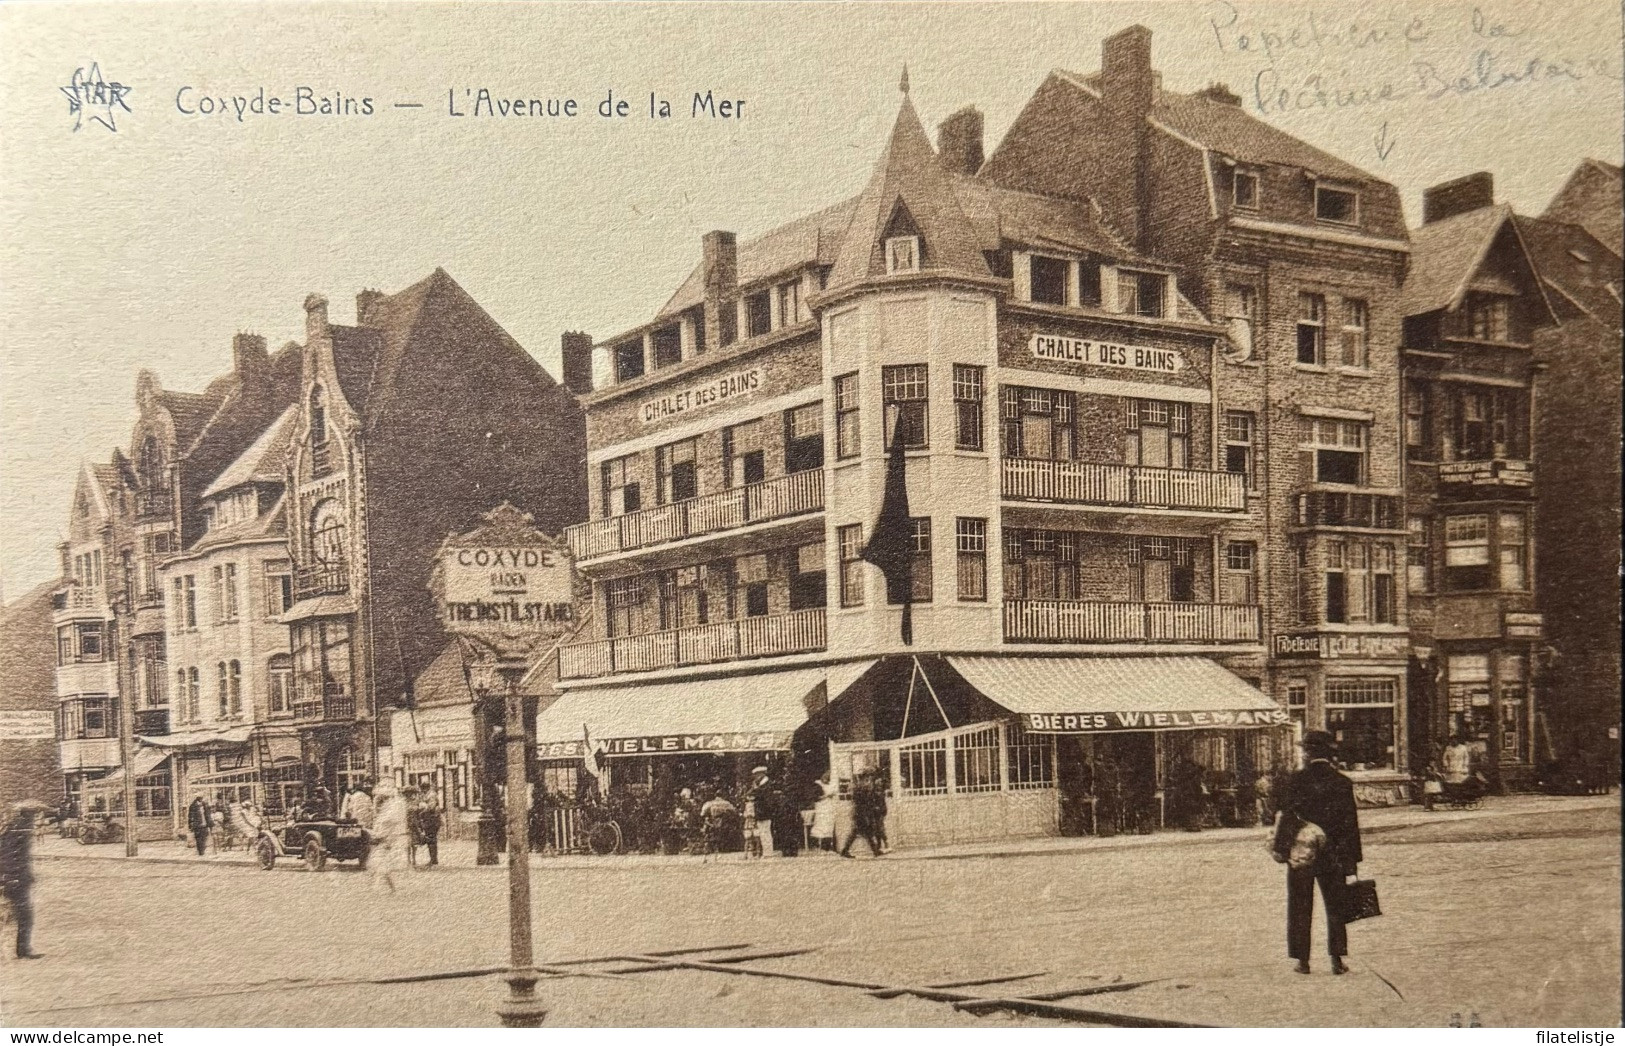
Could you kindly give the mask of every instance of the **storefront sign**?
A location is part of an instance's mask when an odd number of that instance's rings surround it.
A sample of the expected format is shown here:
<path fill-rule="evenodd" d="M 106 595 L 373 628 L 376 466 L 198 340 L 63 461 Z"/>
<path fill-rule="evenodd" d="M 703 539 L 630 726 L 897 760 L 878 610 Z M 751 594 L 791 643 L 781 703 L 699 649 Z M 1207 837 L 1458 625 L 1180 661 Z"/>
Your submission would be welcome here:
<path fill-rule="evenodd" d="M 576 626 L 573 564 L 567 545 L 534 528 L 529 515 L 506 503 L 484 516 L 481 526 L 467 533 L 449 537 L 441 547 L 431 583 L 441 605 L 443 626 L 452 634 L 476 641 L 497 659 L 525 659 L 541 641 L 569 634 Z"/>
<path fill-rule="evenodd" d="M 615 756 L 772 751 L 790 749 L 791 734 L 783 732 L 741 732 L 665 735 L 594 740 L 593 747 L 607 756 Z M 543 759 L 580 759 L 585 753 L 585 740 L 542 743 L 538 745 L 538 756 Z"/>
<path fill-rule="evenodd" d="M 638 409 L 639 417 L 644 424 L 651 424 L 716 405 L 756 391 L 764 386 L 764 372 L 758 367 L 706 380 L 663 396 L 640 403 Z"/>
<path fill-rule="evenodd" d="M 1533 485 L 1534 477 L 1531 462 L 1516 460 L 1495 459 L 1491 460 L 1439 463 L 1439 482 L 1446 484 L 1466 484 L 1480 486 L 1528 487 Z"/>
<path fill-rule="evenodd" d="M 56 736 L 55 713 L 50 710 L 10 710 L 0 712 L 0 740 L 54 740 Z"/>
<path fill-rule="evenodd" d="M 1410 638 L 1405 634 L 1312 632 L 1308 633 L 1281 633 L 1274 636 L 1274 649 L 1276 657 L 1289 658 L 1311 658 L 1327 660 L 1352 659 L 1402 659 L 1408 657 L 1410 650 Z"/>
<path fill-rule="evenodd" d="M 1522 639 L 1537 640 L 1543 637 L 1543 614 L 1523 612 L 1503 612 L 1503 635 L 1509 639 Z"/>
<path fill-rule="evenodd" d="M 1158 730 L 1254 728 L 1286 725 L 1290 722 L 1288 710 L 1282 708 L 1263 710 L 1146 712 L 1131 711 L 1083 713 L 1024 713 L 1021 718 L 1025 731 L 1037 733 L 1090 733 Z"/>
<path fill-rule="evenodd" d="M 1183 354 L 1177 350 L 1127 345 L 1066 336 L 1035 333 L 1030 337 L 1029 350 L 1034 359 L 1172 374 L 1182 371 L 1187 366 Z"/>

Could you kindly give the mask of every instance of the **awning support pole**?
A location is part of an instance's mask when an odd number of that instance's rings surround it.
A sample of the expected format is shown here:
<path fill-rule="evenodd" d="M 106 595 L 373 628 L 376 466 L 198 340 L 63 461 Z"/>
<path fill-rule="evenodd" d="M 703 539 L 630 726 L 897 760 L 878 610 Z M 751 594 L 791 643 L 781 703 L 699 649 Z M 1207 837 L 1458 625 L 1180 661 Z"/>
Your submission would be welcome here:
<path fill-rule="evenodd" d="M 905 703 L 905 709 L 899 739 L 906 738 L 914 690 L 916 674 L 920 671 L 917 658 L 913 658 L 911 672 Z"/>
<path fill-rule="evenodd" d="M 953 729 L 954 725 L 947 715 L 936 693 L 928 675 L 924 670 L 916 655 L 914 659 L 915 669 L 923 680 L 942 719 L 946 729 Z"/>

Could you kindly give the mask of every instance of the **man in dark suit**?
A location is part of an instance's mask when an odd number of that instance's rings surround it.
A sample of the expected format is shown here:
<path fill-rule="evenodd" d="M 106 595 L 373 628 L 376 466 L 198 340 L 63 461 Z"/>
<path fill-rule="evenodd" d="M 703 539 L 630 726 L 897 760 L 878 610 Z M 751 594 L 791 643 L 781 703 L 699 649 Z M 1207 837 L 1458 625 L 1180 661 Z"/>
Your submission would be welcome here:
<path fill-rule="evenodd" d="M 1318 881 L 1328 923 L 1328 946 L 1334 974 L 1346 973 L 1347 935 L 1341 912 L 1345 880 L 1355 874 L 1363 857 L 1352 781 L 1331 766 L 1336 741 L 1325 731 L 1309 731 L 1301 743 L 1308 765 L 1288 780 L 1280 807 L 1273 847 L 1278 861 L 1287 861 L 1300 827 L 1308 821 L 1322 830 L 1326 840 L 1316 860 L 1307 867 L 1287 869 L 1288 900 L 1287 927 L 1289 957 L 1297 960 L 1296 972 L 1308 975 L 1314 887 Z"/>
<path fill-rule="evenodd" d="M 47 807 L 34 801 L 25 801 L 14 805 L 15 816 L 0 832 L 0 895 L 9 905 L 16 924 L 16 940 L 15 953 L 18 959 L 38 959 L 43 957 L 32 950 L 32 934 L 34 915 L 31 893 L 34 880 L 32 865 L 32 848 L 37 814 Z"/>
<path fill-rule="evenodd" d="M 205 799 L 200 794 L 189 804 L 187 817 L 188 829 L 194 840 L 196 851 L 199 856 L 204 855 L 209 834 L 211 821 L 209 808 Z"/>

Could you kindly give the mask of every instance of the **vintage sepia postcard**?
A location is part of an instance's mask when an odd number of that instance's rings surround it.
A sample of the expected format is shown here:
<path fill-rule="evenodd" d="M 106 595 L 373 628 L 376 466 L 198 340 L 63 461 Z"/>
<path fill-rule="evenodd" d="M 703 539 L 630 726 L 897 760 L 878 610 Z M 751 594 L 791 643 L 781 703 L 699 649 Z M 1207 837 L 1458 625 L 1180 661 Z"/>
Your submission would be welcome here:
<path fill-rule="evenodd" d="M 1055 3 L 317 3 L 45 3 L 0 5 L 0 1015 L 13 1043 L 204 1042 L 198 1029 L 919 1027 L 1013 1029 L 1500 1028 L 1507 1042 L 1606 1046 L 1621 1023 L 1620 595 L 1622 11 L 1608 0 L 1191 0 Z"/>

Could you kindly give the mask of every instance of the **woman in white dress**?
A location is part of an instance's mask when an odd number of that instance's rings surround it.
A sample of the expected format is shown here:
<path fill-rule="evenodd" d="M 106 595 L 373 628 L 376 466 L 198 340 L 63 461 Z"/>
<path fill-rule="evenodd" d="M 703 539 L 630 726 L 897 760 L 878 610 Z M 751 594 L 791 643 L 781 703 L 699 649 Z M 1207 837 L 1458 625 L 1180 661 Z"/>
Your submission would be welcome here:
<path fill-rule="evenodd" d="M 371 844 L 366 866 L 376 882 L 381 881 L 391 892 L 395 891 L 394 873 L 404 870 L 407 864 L 408 828 L 408 806 L 392 781 L 386 779 L 378 783 L 374 793 L 376 812 L 369 834 Z"/>
<path fill-rule="evenodd" d="M 818 781 L 820 796 L 815 802 L 810 834 L 814 847 L 820 851 L 833 853 L 835 848 L 834 837 L 835 837 L 836 799 L 838 788 L 830 773 L 826 772 Z"/>

